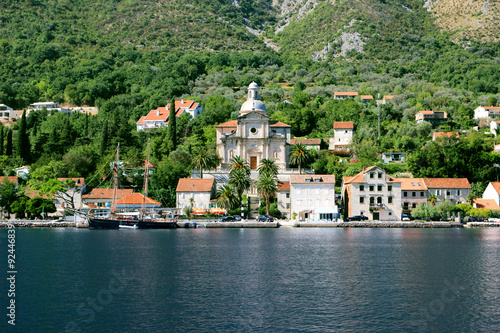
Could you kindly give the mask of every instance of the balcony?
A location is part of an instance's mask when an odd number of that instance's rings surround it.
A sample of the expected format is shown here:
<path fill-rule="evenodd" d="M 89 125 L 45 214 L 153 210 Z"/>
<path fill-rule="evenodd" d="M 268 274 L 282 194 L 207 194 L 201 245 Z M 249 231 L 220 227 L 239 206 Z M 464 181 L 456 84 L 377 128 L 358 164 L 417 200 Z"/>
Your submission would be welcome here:
<path fill-rule="evenodd" d="M 370 211 L 380 210 L 385 209 L 385 207 L 383 203 L 370 203 L 369 206 Z"/>

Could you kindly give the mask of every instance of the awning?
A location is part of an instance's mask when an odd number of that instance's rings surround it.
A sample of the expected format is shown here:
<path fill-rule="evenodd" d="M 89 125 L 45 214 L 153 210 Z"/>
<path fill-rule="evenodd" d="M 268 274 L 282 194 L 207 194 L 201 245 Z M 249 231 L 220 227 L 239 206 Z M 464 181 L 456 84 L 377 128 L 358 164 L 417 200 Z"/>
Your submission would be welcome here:
<path fill-rule="evenodd" d="M 314 213 L 322 214 L 325 214 L 338 213 L 338 208 L 335 206 L 334 208 L 328 209 L 316 209 L 315 208 Z"/>

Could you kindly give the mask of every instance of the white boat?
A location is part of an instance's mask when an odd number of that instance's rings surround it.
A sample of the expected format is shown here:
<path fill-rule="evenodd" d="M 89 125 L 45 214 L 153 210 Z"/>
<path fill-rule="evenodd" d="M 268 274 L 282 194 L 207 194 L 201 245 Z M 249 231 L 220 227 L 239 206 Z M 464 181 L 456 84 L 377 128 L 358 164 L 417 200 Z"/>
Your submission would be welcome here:
<path fill-rule="evenodd" d="M 138 229 L 138 228 L 137 224 L 133 224 L 135 225 L 119 225 L 119 229 Z"/>

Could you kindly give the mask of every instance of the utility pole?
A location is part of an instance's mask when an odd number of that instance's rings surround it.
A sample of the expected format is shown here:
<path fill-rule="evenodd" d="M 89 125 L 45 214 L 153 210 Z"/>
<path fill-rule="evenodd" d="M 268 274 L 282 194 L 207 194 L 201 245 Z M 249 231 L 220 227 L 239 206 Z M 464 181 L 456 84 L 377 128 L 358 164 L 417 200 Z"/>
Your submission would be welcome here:
<path fill-rule="evenodd" d="M 378 105 L 378 141 L 380 141 L 380 94 L 378 94 L 377 107 Z"/>

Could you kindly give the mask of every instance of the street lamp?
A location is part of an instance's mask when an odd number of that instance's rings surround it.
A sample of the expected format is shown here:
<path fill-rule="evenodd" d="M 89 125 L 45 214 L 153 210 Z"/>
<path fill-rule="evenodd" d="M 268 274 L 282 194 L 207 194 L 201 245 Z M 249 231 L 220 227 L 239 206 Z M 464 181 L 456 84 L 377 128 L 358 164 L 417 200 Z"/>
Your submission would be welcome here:
<path fill-rule="evenodd" d="M 244 217 L 244 202 L 242 199 L 241 206 L 241 218 L 243 221 Z"/>

